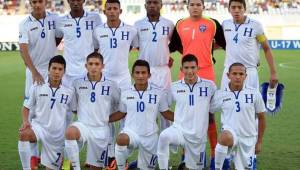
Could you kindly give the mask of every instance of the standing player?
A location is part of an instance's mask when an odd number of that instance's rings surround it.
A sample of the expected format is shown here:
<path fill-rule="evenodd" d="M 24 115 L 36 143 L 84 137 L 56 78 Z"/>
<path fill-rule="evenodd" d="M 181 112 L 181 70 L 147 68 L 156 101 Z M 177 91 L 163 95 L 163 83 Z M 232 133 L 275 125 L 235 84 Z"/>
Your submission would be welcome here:
<path fill-rule="evenodd" d="M 118 87 L 122 90 L 130 88 L 131 84 L 131 79 L 128 67 L 128 59 L 129 53 L 133 40 L 136 36 L 137 32 L 133 26 L 130 26 L 121 21 L 119 17 L 122 12 L 121 6 L 119 0 L 107 0 L 105 4 L 104 13 L 107 18 L 107 23 L 104 24 L 97 27 L 94 32 L 94 37 L 97 41 L 99 48 L 99 53 L 103 54 L 105 67 L 103 73 L 107 78 L 116 82 L 117 82 Z M 115 129 L 112 123 L 110 126 L 112 131 L 109 147 L 109 151 L 108 155 L 109 159 L 109 167 L 114 167 L 115 162 L 114 159 L 114 144 Z"/>
<path fill-rule="evenodd" d="M 225 67 L 223 74 L 221 87 L 223 88 L 227 86 L 229 80 L 227 76 L 228 69 L 230 65 L 236 62 L 240 62 L 246 66 L 247 70 L 247 77 L 245 81 L 245 84 L 254 88 L 259 89 L 259 79 L 257 69 L 259 65 L 259 59 L 260 45 L 264 52 L 270 71 L 270 81 L 271 87 L 274 87 L 278 81 L 272 53 L 270 48 L 261 23 L 246 16 L 245 15 L 246 8 L 246 4 L 245 0 L 229 0 L 229 11 L 234 19 L 225 20 L 223 23 L 223 27 L 227 46 L 226 50 Z"/>
<path fill-rule="evenodd" d="M 42 145 L 41 158 L 41 163 L 48 169 L 60 169 L 64 148 L 64 135 L 66 123 L 66 115 L 68 110 L 72 109 L 71 102 L 74 96 L 74 92 L 73 90 L 62 85 L 61 82 L 66 66 L 65 59 L 61 56 L 54 56 L 49 63 L 49 82 L 42 85 L 36 85 L 32 86 L 28 102 L 24 103 L 24 106 L 22 110 L 23 118 L 23 124 L 19 131 L 19 136 L 18 148 L 23 170 L 30 170 L 30 148 L 29 142 L 34 142 L 41 141 Z M 29 121 L 29 112 L 33 109 L 36 116 L 33 118 L 31 124 Z"/>
<path fill-rule="evenodd" d="M 84 76 L 86 72 L 84 66 L 86 58 L 90 53 L 94 52 L 95 48 L 94 46 L 93 31 L 96 27 L 102 23 L 100 16 L 98 14 L 86 11 L 82 8 L 85 0 L 68 0 L 69 5 L 71 10 L 70 13 L 60 18 L 57 25 L 58 25 L 57 38 L 60 39 L 64 38 L 64 56 L 68 65 L 64 79 L 64 83 L 70 86 L 72 85 L 72 83 L 76 78 Z"/>
<path fill-rule="evenodd" d="M 190 17 L 185 19 L 179 20 L 176 25 L 169 47 L 171 52 L 178 51 L 184 55 L 189 54 L 193 54 L 198 58 L 199 64 L 198 76 L 210 80 L 215 81 L 215 77 L 213 65 L 213 57 L 212 55 L 213 51 L 214 43 L 224 49 L 226 45 L 223 31 L 222 27 L 217 20 L 211 18 L 203 17 L 202 13 L 204 9 L 204 0 L 188 0 L 188 9 Z M 210 115 L 210 120 L 208 134 L 210 141 L 212 164 L 213 164 L 214 151 L 217 141 L 217 135 L 216 124 L 213 115 Z"/>
<path fill-rule="evenodd" d="M 190 169 L 203 169 L 205 162 L 205 150 L 208 126 L 209 122 L 209 108 L 211 99 L 216 89 L 214 82 L 209 80 L 203 79 L 197 76 L 198 68 L 198 60 L 194 55 L 188 54 L 182 58 L 182 63 L 181 70 L 184 75 L 183 79 L 173 83 L 169 95 L 171 101 L 176 101 L 174 116 L 174 123 L 160 134 L 158 145 L 158 161 L 160 169 L 168 169 L 169 151 L 169 145 L 180 145 L 184 147 L 185 151 L 185 166 Z"/>
<path fill-rule="evenodd" d="M 278 81 L 272 53 L 270 48 L 261 23 L 246 16 L 245 15 L 246 8 L 246 4 L 245 0 L 229 0 L 229 11 L 234 19 L 229 19 L 224 21 L 222 25 L 223 25 L 224 33 L 227 45 L 226 50 L 226 56 L 224 66 L 224 70 L 222 79 L 221 84 L 221 90 L 228 86 L 229 80 L 227 76 L 228 69 L 230 65 L 236 62 L 239 62 L 246 66 L 247 72 L 247 76 L 245 82 L 246 86 L 252 87 L 259 90 L 259 78 L 257 68 L 260 63 L 260 56 L 259 58 L 260 46 L 263 50 L 270 70 L 270 83 L 271 87 L 274 87 Z M 223 165 L 227 165 L 228 159 Z"/>
<path fill-rule="evenodd" d="M 109 80 L 102 74 L 103 64 L 103 57 L 98 53 L 94 52 L 87 56 L 86 63 L 87 75 L 83 78 L 75 80 L 74 83 L 77 105 L 77 109 L 78 121 L 73 123 L 67 128 L 65 145 L 68 156 L 71 161 L 74 170 L 80 170 L 79 150 L 79 146 L 83 146 L 84 143 L 87 143 L 87 155 L 86 162 L 90 167 L 92 169 L 103 169 L 106 160 L 109 132 L 109 128 L 108 124 L 109 120 L 109 116 L 118 106 L 119 98 L 120 96 L 119 91 L 115 83 Z"/>
<path fill-rule="evenodd" d="M 139 149 L 138 158 L 138 168 L 143 170 L 150 169 L 155 169 L 157 158 L 156 153 L 158 137 L 158 127 L 156 121 L 158 111 L 167 119 L 173 121 L 173 112 L 169 111 L 167 97 L 163 90 L 153 87 L 148 81 L 151 75 L 150 72 L 150 67 L 148 62 L 143 60 L 137 60 L 134 64 L 132 70 L 132 74 L 135 84 L 129 89 L 122 92 L 120 106 L 120 111 L 110 116 L 110 121 L 120 120 L 126 116 L 124 128 L 117 138 L 115 152 L 118 168 L 120 170 L 125 170 L 126 160 L 132 151 L 137 148 Z"/>
<path fill-rule="evenodd" d="M 255 153 L 259 153 L 261 150 L 262 140 L 265 127 L 265 119 L 264 115 L 265 107 L 262 97 L 258 90 L 254 88 L 250 88 L 244 84 L 246 77 L 246 67 L 240 63 L 234 63 L 229 67 L 229 71 L 227 74 L 230 81 L 227 87 L 216 92 L 212 100 L 211 111 L 214 112 L 221 109 L 222 130 L 215 152 L 215 166 L 216 170 L 221 170 L 226 156 L 231 153 L 234 159 L 235 169 L 253 169 L 254 159 Z M 257 118 L 258 120 L 258 129 L 257 126 Z"/>
<path fill-rule="evenodd" d="M 19 38 L 20 52 L 26 66 L 25 96 L 24 105 L 28 100 L 29 94 L 29 90 L 34 83 L 41 85 L 44 83 L 47 78 L 47 68 L 49 61 L 55 54 L 57 50 L 56 48 L 55 33 L 56 25 L 56 21 L 58 17 L 56 14 L 50 13 L 45 11 L 47 0 L 30 0 L 30 5 L 32 9 L 31 14 L 22 21 L 19 26 Z M 31 158 L 32 169 L 37 169 L 39 153 L 38 152 L 38 147 L 36 143 L 31 143 L 31 147 L 32 159 Z M 29 117 L 31 120 L 34 115 L 33 109 L 32 109 Z"/>

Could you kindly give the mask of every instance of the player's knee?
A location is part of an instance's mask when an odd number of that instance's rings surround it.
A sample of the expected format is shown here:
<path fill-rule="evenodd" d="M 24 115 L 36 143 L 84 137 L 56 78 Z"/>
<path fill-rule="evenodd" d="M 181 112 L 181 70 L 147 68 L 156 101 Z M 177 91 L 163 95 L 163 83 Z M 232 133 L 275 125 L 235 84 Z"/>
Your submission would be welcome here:
<path fill-rule="evenodd" d="M 159 144 L 162 145 L 169 145 L 170 138 L 168 134 L 169 133 L 167 133 L 164 131 L 160 134 L 159 139 Z"/>
<path fill-rule="evenodd" d="M 127 134 L 123 133 L 119 134 L 116 140 L 117 144 L 121 146 L 125 146 L 129 145 L 129 136 Z"/>
<path fill-rule="evenodd" d="M 65 136 L 67 140 L 78 140 L 80 138 L 80 134 L 79 130 L 75 127 L 71 126 L 72 127 L 69 127 L 66 129 Z"/>
<path fill-rule="evenodd" d="M 218 141 L 221 145 L 228 146 L 232 146 L 233 144 L 233 138 L 232 134 L 228 131 L 224 130 L 221 134 Z"/>
<path fill-rule="evenodd" d="M 19 140 L 22 141 L 29 141 L 34 142 L 35 141 L 35 137 L 34 133 L 28 130 L 26 130 L 19 133 Z"/>

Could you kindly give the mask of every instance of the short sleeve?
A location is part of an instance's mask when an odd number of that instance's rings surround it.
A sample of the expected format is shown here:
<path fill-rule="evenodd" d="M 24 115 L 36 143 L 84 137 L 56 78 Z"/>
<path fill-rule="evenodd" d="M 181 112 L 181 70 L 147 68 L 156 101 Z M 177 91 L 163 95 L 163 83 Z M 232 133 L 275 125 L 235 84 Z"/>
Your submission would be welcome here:
<path fill-rule="evenodd" d="M 19 24 L 19 43 L 22 44 L 22 43 L 27 44 L 29 43 L 29 39 L 28 30 L 26 28 L 26 23 L 25 25 L 23 21 L 22 23 Z"/>
<path fill-rule="evenodd" d="M 29 97 L 26 99 L 25 100 L 23 106 L 29 109 L 32 109 L 36 104 L 36 90 L 37 86 L 35 85 L 33 85 L 30 89 L 29 93 Z"/>
<path fill-rule="evenodd" d="M 60 17 L 58 17 L 56 21 L 56 24 L 57 26 L 55 30 L 55 37 L 58 38 L 63 38 L 63 31 L 62 18 Z"/>
<path fill-rule="evenodd" d="M 127 113 L 127 109 L 125 101 L 124 102 L 123 97 L 121 94 L 121 100 L 119 104 L 119 111 L 125 113 Z"/>
<path fill-rule="evenodd" d="M 134 27 L 133 26 L 132 32 L 133 36 L 131 44 L 132 47 L 137 47 L 136 43 L 135 45 L 136 41 L 135 43 L 136 39 L 138 39 L 137 29 Z"/>
<path fill-rule="evenodd" d="M 169 108 L 170 107 L 174 101 L 175 100 L 172 92 L 172 88 L 170 88 L 166 90 L 166 95 Z"/>
<path fill-rule="evenodd" d="M 264 112 L 266 111 L 265 104 L 261 95 L 259 92 L 256 92 L 256 100 L 254 106 L 255 104 L 255 113 L 259 113 Z"/>
<path fill-rule="evenodd" d="M 77 106 L 78 104 L 77 103 L 78 99 L 76 93 L 75 92 L 75 88 L 72 92 L 72 96 L 71 101 L 69 105 L 70 110 L 74 112 L 77 111 Z"/>
<path fill-rule="evenodd" d="M 118 106 L 119 108 L 120 98 L 120 94 L 121 96 L 120 92 L 121 90 L 115 85 L 113 85 L 112 100 L 112 112 L 115 112 L 119 110 Z"/>
<path fill-rule="evenodd" d="M 210 107 L 210 113 L 214 113 L 219 111 L 221 110 L 222 102 L 222 98 L 221 93 L 222 95 L 221 91 L 216 91 L 211 100 Z"/>
<path fill-rule="evenodd" d="M 169 105 L 168 101 L 167 97 L 168 99 L 167 93 L 168 92 L 164 91 L 161 93 L 161 97 L 159 103 L 159 109 L 158 107 L 159 112 L 163 112 L 168 110 L 169 109 Z"/>
<path fill-rule="evenodd" d="M 95 20 L 95 27 L 103 24 L 102 20 L 100 16 L 101 15 L 96 14 L 95 17 L 96 15 Z"/>
<path fill-rule="evenodd" d="M 93 39 L 94 49 L 99 49 L 100 45 L 99 47 L 99 43 L 97 37 L 97 30 L 99 29 L 95 28 L 93 31 Z"/>

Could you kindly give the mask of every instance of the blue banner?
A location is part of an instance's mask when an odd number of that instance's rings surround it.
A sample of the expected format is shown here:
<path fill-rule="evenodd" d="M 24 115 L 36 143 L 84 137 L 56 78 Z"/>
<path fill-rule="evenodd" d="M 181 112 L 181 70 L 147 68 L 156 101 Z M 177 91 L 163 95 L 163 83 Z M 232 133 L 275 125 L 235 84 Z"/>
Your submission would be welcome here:
<path fill-rule="evenodd" d="M 285 49 L 294 50 L 300 50 L 300 40 L 269 40 L 269 44 L 272 49 L 285 50 Z"/>

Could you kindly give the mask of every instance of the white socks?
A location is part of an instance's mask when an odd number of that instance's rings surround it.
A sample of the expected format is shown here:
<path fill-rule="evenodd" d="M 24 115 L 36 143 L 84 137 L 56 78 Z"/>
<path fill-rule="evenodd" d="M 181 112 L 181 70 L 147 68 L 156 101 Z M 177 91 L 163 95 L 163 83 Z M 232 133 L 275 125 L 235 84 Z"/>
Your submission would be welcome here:
<path fill-rule="evenodd" d="M 29 141 L 18 141 L 18 147 L 20 159 L 22 164 L 23 170 L 30 170 L 30 162 L 31 156 L 30 145 Z"/>
<path fill-rule="evenodd" d="M 116 143 L 115 150 L 115 155 L 117 163 L 118 170 L 125 170 L 126 168 L 126 159 L 127 159 L 129 154 L 127 148 L 127 146 L 121 146 L 117 144 Z"/>
<path fill-rule="evenodd" d="M 30 143 L 31 156 L 39 157 L 39 153 L 38 144 L 37 142 L 33 143 Z"/>
<path fill-rule="evenodd" d="M 80 165 L 79 154 L 79 150 L 78 145 L 76 140 L 65 140 L 65 149 L 67 153 L 69 159 L 70 159 L 72 166 L 74 170 L 80 170 Z"/>
<path fill-rule="evenodd" d="M 215 166 L 216 170 L 220 169 L 221 170 L 223 166 L 223 164 L 228 152 L 228 146 L 225 146 L 218 143 L 216 146 L 215 151 Z"/>

